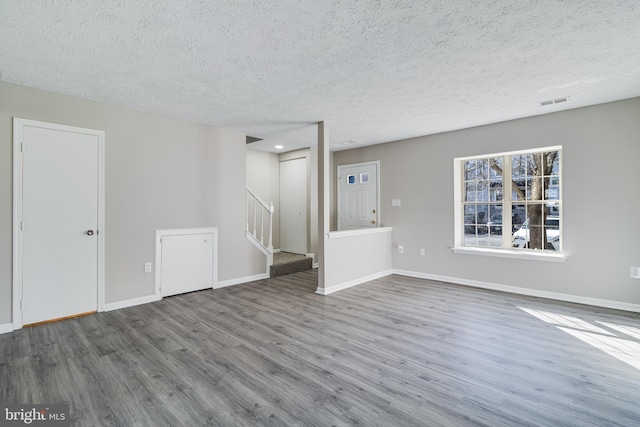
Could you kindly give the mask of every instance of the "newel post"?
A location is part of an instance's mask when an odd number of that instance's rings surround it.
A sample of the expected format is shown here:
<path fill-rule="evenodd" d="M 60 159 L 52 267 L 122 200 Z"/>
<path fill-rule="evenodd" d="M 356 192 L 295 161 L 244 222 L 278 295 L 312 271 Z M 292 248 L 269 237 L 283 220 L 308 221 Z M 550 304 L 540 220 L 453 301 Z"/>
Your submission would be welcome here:
<path fill-rule="evenodd" d="M 272 254 L 273 250 L 272 238 L 273 232 L 273 214 L 275 210 L 275 208 L 272 201 L 271 203 L 270 201 L 269 212 L 269 227 L 268 246 L 267 248 Z"/>

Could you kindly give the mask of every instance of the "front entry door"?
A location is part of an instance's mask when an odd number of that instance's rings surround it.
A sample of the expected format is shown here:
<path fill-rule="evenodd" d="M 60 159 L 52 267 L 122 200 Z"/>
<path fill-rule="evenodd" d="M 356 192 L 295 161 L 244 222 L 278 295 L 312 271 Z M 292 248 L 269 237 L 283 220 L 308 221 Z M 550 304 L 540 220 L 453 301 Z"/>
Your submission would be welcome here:
<path fill-rule="evenodd" d="M 378 162 L 339 166 L 338 171 L 339 180 L 338 187 L 339 198 L 338 215 L 338 230 L 342 230 L 368 228 L 378 227 L 379 223 L 378 188 Z"/>
<path fill-rule="evenodd" d="M 21 139 L 22 161 L 22 184 L 21 203 L 17 210 L 21 213 L 20 233 L 21 241 L 21 291 L 22 324 L 31 324 L 96 311 L 98 307 L 98 229 L 99 160 L 100 144 L 103 132 L 17 119 L 13 125 L 19 127 L 15 133 Z"/>

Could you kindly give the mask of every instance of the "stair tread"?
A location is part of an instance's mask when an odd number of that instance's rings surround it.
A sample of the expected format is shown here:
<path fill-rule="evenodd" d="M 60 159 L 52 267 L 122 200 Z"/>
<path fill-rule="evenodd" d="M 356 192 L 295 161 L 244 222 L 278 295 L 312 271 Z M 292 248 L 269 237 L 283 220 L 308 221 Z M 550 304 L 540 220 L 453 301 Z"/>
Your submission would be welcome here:
<path fill-rule="evenodd" d="M 302 255 L 283 252 L 274 253 L 273 264 L 270 268 L 270 276 L 273 277 L 313 269 L 313 259 Z"/>

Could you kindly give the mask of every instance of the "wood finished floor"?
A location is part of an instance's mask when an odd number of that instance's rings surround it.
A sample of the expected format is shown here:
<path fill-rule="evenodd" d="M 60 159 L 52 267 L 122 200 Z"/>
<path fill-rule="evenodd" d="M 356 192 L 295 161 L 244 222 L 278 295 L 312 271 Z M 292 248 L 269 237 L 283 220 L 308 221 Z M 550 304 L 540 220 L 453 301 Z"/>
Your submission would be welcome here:
<path fill-rule="evenodd" d="M 315 270 L 212 291 L 208 290 L 167 298 L 159 302 L 25 329 L 0 336 L 0 403 L 69 403 L 75 426 L 256 426 L 600 426 L 640 426 L 640 370 L 588 344 L 567 332 L 607 338 L 612 334 L 636 353 L 640 342 L 640 315 L 493 292 L 401 276 L 390 276 L 327 296 L 314 295 L 317 277 Z M 564 330 L 518 307 L 557 314 L 539 316 L 564 324 Z"/>

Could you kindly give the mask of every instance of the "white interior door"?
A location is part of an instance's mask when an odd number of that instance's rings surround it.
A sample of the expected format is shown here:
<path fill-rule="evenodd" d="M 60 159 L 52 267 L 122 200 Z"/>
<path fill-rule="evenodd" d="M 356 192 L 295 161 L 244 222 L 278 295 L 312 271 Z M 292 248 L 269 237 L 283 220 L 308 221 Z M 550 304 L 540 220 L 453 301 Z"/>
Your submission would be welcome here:
<path fill-rule="evenodd" d="M 280 162 L 280 248 L 282 251 L 301 254 L 306 254 L 307 250 L 307 232 L 308 228 L 307 221 L 308 214 L 307 209 L 307 190 L 308 186 L 307 181 L 307 158 L 300 158 Z"/>
<path fill-rule="evenodd" d="M 338 167 L 338 198 L 339 202 L 338 211 L 338 230 L 344 230 L 377 227 L 379 222 L 378 187 L 378 163 L 367 163 L 365 164 L 346 165 Z"/>
<path fill-rule="evenodd" d="M 21 203 L 17 211 L 21 213 L 21 254 L 21 288 L 22 324 L 29 324 L 96 311 L 98 307 L 99 209 L 99 160 L 101 132 L 16 119 L 13 126 L 19 126 L 22 140 L 22 180 Z"/>

